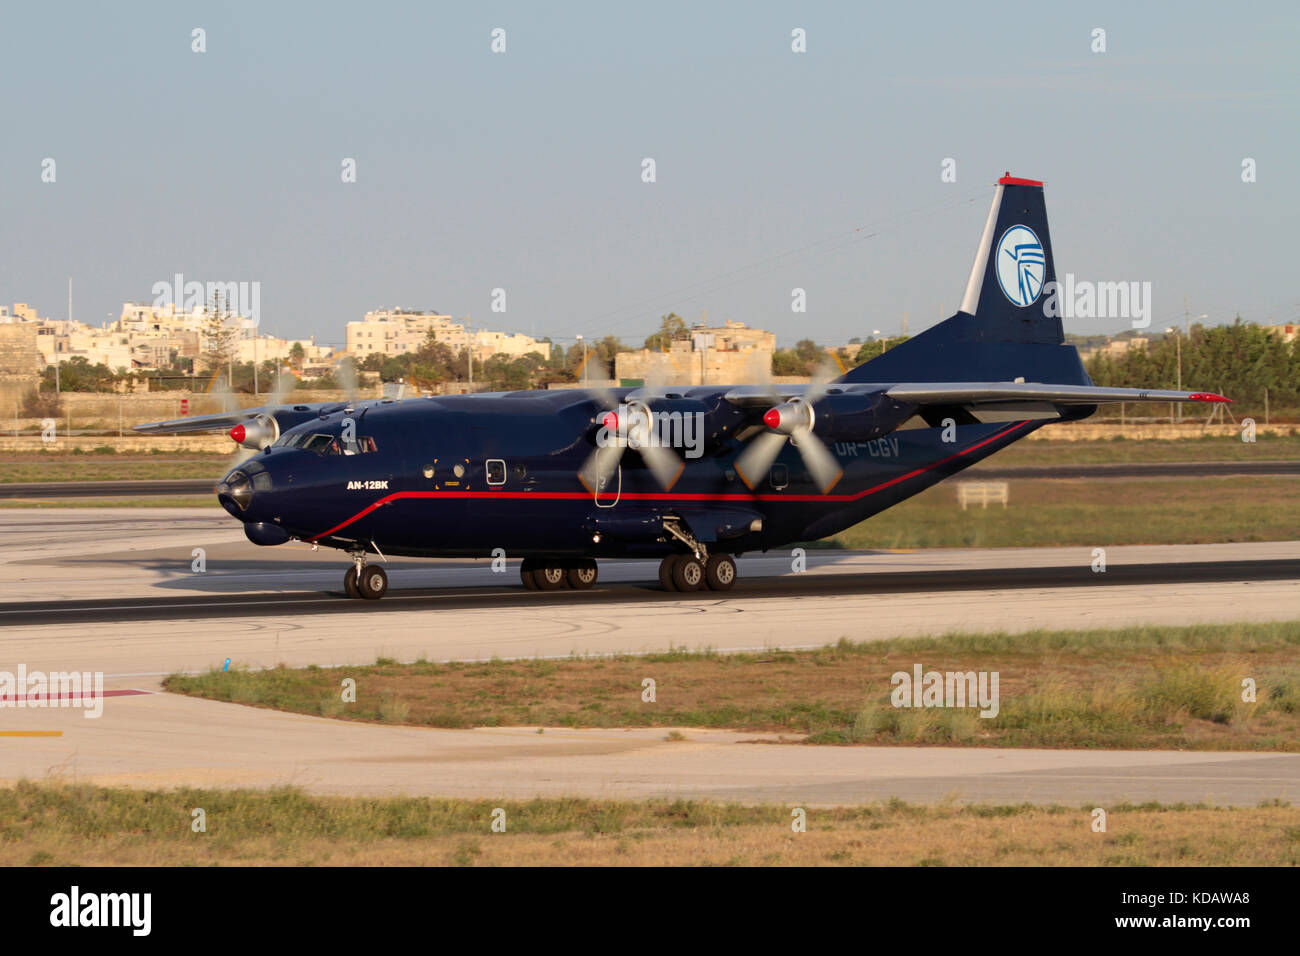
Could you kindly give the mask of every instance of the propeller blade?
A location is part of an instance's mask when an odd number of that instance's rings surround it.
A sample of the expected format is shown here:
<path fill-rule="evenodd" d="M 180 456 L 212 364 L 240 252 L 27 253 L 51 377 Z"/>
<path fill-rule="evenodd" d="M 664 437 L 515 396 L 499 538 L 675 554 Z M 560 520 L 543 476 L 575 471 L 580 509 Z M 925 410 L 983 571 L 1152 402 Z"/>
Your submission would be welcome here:
<path fill-rule="evenodd" d="M 297 381 L 292 376 L 279 367 L 272 383 L 272 390 L 267 399 L 266 407 L 273 408 L 284 403 L 285 398 L 292 392 Z"/>
<path fill-rule="evenodd" d="M 685 467 L 684 462 L 670 449 L 654 444 L 647 447 L 640 447 L 636 449 L 663 489 L 669 491 L 680 477 Z"/>
<path fill-rule="evenodd" d="M 338 380 L 345 394 L 345 400 L 350 404 L 355 401 L 357 389 L 357 378 L 355 362 L 349 358 L 345 358 L 338 364 Z"/>
<path fill-rule="evenodd" d="M 822 360 L 817 368 L 810 377 L 810 384 L 802 398 L 811 405 L 824 396 L 828 388 L 843 371 L 832 356 L 828 353 Z"/>
<path fill-rule="evenodd" d="M 621 442 L 615 444 L 598 445 L 584 463 L 578 474 L 578 478 L 587 490 L 594 495 L 603 489 L 602 478 L 606 482 L 614 475 L 625 449 L 625 443 Z"/>
<path fill-rule="evenodd" d="M 221 473 L 223 477 L 235 468 L 256 454 L 256 450 L 237 445 L 235 453 L 226 463 L 223 472 Z"/>
<path fill-rule="evenodd" d="M 749 440 L 745 448 L 735 460 L 735 470 L 746 486 L 753 490 L 768 472 L 787 439 L 785 435 L 772 431 L 762 431 Z"/>
<path fill-rule="evenodd" d="M 843 476 L 843 470 L 824 443 L 809 428 L 803 428 L 796 431 L 792 438 L 809 473 L 823 494 L 828 493 Z"/>

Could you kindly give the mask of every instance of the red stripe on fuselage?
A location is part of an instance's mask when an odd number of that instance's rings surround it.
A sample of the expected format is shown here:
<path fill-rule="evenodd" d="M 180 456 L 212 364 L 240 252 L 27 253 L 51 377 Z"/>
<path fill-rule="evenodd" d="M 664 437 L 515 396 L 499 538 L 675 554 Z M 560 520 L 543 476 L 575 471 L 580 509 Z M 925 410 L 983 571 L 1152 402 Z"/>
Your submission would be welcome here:
<path fill-rule="evenodd" d="M 835 502 L 845 503 L 855 501 L 917 476 L 970 453 L 993 442 L 1030 423 L 1027 419 L 1019 422 L 988 438 L 950 456 L 859 492 L 838 495 L 808 494 L 787 495 L 783 494 L 681 493 L 662 492 L 656 493 L 627 493 L 620 496 L 619 501 L 727 502 L 741 501 L 746 502 L 758 501 Z M 592 498 L 591 492 L 409 491 L 396 492 L 376 501 L 353 516 L 328 530 L 303 540 L 316 541 L 329 536 L 358 521 L 377 509 L 400 499 L 471 499 L 501 497 L 515 499 L 546 500 L 584 500 Z"/>

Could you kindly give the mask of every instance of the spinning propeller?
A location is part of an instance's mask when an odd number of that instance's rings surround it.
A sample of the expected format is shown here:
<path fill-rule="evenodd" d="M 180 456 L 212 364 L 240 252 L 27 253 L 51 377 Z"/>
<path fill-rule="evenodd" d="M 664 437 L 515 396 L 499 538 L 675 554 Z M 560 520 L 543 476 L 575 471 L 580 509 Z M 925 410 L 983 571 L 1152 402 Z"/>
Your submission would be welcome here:
<path fill-rule="evenodd" d="M 600 419 L 601 427 L 596 436 L 597 447 L 587 459 L 578 474 L 579 479 L 588 490 L 595 494 L 616 471 L 626 450 L 630 448 L 637 452 L 662 488 L 669 491 L 679 478 L 685 467 L 675 452 L 661 444 L 655 425 L 654 413 L 645 402 L 634 400 L 618 404 L 616 409 L 607 410 Z M 611 396 L 600 396 L 607 409 Z"/>
<path fill-rule="evenodd" d="M 816 420 L 815 404 L 823 396 L 835 373 L 835 365 L 828 359 L 818 370 L 804 395 L 773 406 L 763 416 L 764 430 L 749 440 L 735 462 L 735 471 L 752 491 L 768 473 L 788 440 L 798 451 L 809 474 L 823 495 L 830 492 L 842 477 L 844 471 L 824 443 L 813 431 Z"/>

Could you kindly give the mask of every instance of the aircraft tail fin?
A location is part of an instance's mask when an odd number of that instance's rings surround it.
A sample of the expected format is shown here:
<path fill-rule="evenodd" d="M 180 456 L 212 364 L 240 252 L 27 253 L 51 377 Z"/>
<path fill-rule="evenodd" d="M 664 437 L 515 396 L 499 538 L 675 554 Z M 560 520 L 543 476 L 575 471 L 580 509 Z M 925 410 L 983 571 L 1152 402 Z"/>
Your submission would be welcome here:
<path fill-rule="evenodd" d="M 1017 381 L 1086 385 L 1091 384 L 1074 347 L 1066 345 L 1058 310 L 1045 308 L 1056 279 L 1042 183 L 1006 175 L 999 180 L 959 311 L 955 315 L 844 375 L 841 382 L 956 381 Z"/>

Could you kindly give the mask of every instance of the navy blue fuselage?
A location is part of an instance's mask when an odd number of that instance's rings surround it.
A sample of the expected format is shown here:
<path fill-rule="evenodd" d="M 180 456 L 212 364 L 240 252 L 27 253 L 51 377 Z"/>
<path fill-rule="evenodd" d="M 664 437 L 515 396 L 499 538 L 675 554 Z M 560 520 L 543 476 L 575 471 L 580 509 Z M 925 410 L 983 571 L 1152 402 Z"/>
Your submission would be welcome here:
<path fill-rule="evenodd" d="M 595 469 L 609 480 L 592 491 L 589 469 L 604 414 L 634 389 L 599 395 L 566 390 L 429 398 L 313 410 L 308 405 L 275 411 L 281 438 L 238 468 L 220 487 L 220 500 L 257 544 L 278 544 L 293 538 L 333 547 L 414 556 L 507 556 L 609 557 L 666 555 L 685 546 L 676 528 L 714 552 L 739 553 L 830 536 L 932 486 L 1052 421 L 1085 418 L 1095 406 L 1047 401 L 980 404 L 979 383 L 1049 383 L 1074 403 L 1090 381 L 1050 302 L 1056 275 L 1041 182 L 1007 176 L 999 180 L 960 309 L 949 319 L 850 371 L 807 403 L 772 407 L 750 387 L 698 386 L 640 400 L 703 417 L 702 446 L 683 457 L 684 467 L 672 481 L 677 462 L 656 455 L 658 478 L 635 449 L 622 454 L 620 467 Z M 814 408 L 813 432 L 828 447 L 831 459 L 810 445 L 798 448 L 800 422 Z M 927 390 L 926 383 L 977 383 L 974 389 Z M 758 442 L 749 461 L 736 461 L 749 442 Z M 891 398 L 888 383 L 907 383 Z M 765 453 L 785 441 L 774 459 Z"/>
<path fill-rule="evenodd" d="M 674 539 L 662 533 L 663 518 L 677 516 L 713 551 L 740 553 L 825 537 L 864 520 L 1009 445 L 1044 424 L 1041 419 L 951 426 L 945 443 L 942 427 L 906 427 L 867 441 L 827 441 L 844 474 L 826 495 L 813 483 L 796 448 L 788 443 L 752 491 L 737 474 L 733 463 L 744 444 L 720 429 L 706 438 L 699 458 L 683 458 L 685 468 L 671 490 L 663 490 L 635 452 L 628 452 L 604 489 L 596 493 L 585 488 L 578 474 L 593 450 L 604 406 L 583 392 L 566 390 L 412 399 L 338 411 L 291 428 L 278 442 L 235 469 L 251 478 L 252 490 L 243 507 L 224 493 L 220 499 L 229 512 L 250 525 L 249 538 L 268 545 L 292 538 L 333 547 L 411 556 L 490 556 L 498 547 L 510 556 L 539 555 L 605 557 L 656 556 L 674 551 Z M 350 420 L 365 453 L 321 453 Z M 682 394 L 719 407 L 727 386 L 681 389 Z M 304 441 L 316 450 L 291 446 Z"/>

